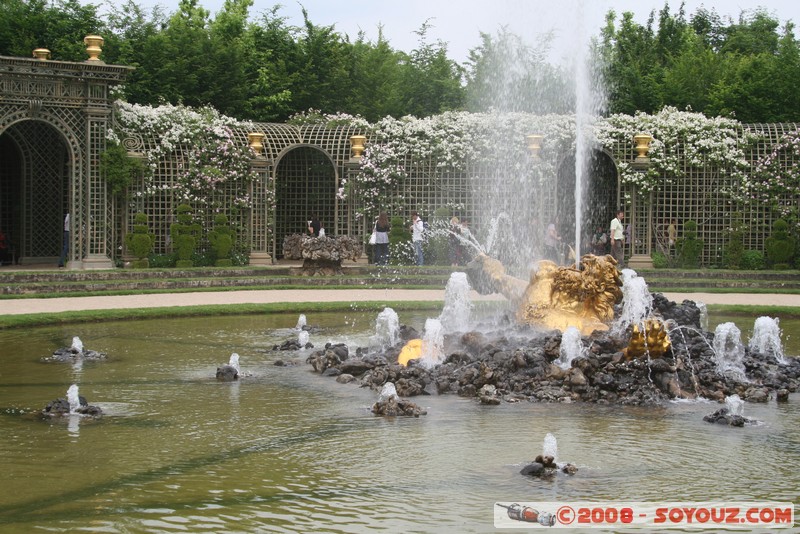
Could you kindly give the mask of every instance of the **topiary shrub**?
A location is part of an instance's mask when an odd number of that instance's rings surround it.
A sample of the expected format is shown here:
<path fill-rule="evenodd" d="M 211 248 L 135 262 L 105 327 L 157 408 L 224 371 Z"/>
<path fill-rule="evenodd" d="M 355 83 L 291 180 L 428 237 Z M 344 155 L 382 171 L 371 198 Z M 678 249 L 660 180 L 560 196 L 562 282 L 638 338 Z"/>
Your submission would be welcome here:
<path fill-rule="evenodd" d="M 700 258 L 704 245 L 702 240 L 697 239 L 697 222 L 690 220 L 684 224 L 684 234 L 683 238 L 679 239 L 677 244 L 678 262 L 679 266 L 685 268 L 699 268 Z"/>
<path fill-rule="evenodd" d="M 133 268 L 149 268 L 149 263 L 148 257 L 152 251 L 155 239 L 154 233 L 148 232 L 147 221 L 147 216 L 143 213 L 136 213 L 134 220 L 133 231 L 125 236 L 125 241 L 128 252 L 136 258 L 131 264 Z"/>
<path fill-rule="evenodd" d="M 723 267 L 730 269 L 741 269 L 745 249 L 744 248 L 744 231 L 740 228 L 736 228 L 730 232 L 726 243 L 723 250 L 722 261 Z"/>
<path fill-rule="evenodd" d="M 669 260 L 666 255 L 660 252 L 652 252 L 651 257 L 654 268 L 660 269 L 661 268 L 669 268 Z"/>
<path fill-rule="evenodd" d="M 192 222 L 192 216 L 191 207 L 186 204 L 180 204 L 177 209 L 177 222 L 170 225 L 170 233 L 172 240 L 172 244 L 177 257 L 176 264 L 176 268 L 187 268 L 193 266 L 192 256 L 197 244 L 197 237 L 200 233 L 201 229 L 200 225 Z"/>
<path fill-rule="evenodd" d="M 232 261 L 230 257 L 235 241 L 235 232 L 228 222 L 227 216 L 223 214 L 216 214 L 214 221 L 214 228 L 209 232 L 208 236 L 209 242 L 215 258 L 215 266 L 220 267 L 228 267 L 232 266 Z"/>
<path fill-rule="evenodd" d="M 413 265 L 415 258 L 413 246 L 411 242 L 411 232 L 401 217 L 392 217 L 390 226 L 391 226 L 389 234 L 390 256 L 389 261 L 391 265 Z"/>
<path fill-rule="evenodd" d="M 790 236 L 788 231 L 789 227 L 788 223 L 782 219 L 778 219 L 773 223 L 772 234 L 765 240 L 765 249 L 767 264 L 772 268 L 778 270 L 785 269 L 789 269 L 795 254 L 796 240 Z"/>
<path fill-rule="evenodd" d="M 766 261 L 763 252 L 756 250 L 746 250 L 742 256 L 741 268 L 747 270 L 762 270 L 766 268 Z"/>

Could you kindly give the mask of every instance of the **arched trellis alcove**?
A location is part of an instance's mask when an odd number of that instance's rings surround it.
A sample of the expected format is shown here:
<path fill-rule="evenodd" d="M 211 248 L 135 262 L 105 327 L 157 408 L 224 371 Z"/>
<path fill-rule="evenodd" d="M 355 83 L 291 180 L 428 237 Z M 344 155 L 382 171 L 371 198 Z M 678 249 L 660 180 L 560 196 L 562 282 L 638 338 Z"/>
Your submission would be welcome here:
<path fill-rule="evenodd" d="M 332 234 L 338 226 L 337 193 L 339 180 L 332 158 L 322 150 L 307 144 L 290 147 L 279 157 L 274 171 L 275 181 L 276 212 L 275 221 L 275 255 L 279 258 L 283 258 L 282 241 L 288 235 L 299 233 L 306 233 L 309 219 L 314 215 L 318 217 L 327 234 Z"/>
<path fill-rule="evenodd" d="M 27 120 L 13 124 L 0 136 L 4 141 L 0 146 L 0 158 L 4 162 L 2 180 L 0 184 L 0 211 L 3 231 L 9 236 L 14 247 L 16 259 L 20 264 L 45 263 L 55 264 L 61 253 L 64 215 L 69 211 L 70 170 L 71 152 L 64 139 L 57 129 L 45 122 L 37 120 Z"/>
<path fill-rule="evenodd" d="M 25 258 L 51 260 L 55 242 L 60 240 L 61 222 L 55 224 L 55 232 L 39 228 L 39 222 L 49 227 L 53 225 L 49 218 L 62 219 L 65 211 L 71 213 L 70 249 L 67 266 L 72 269 L 113 267 L 113 207 L 109 200 L 99 164 L 100 155 L 105 148 L 107 131 L 110 124 L 112 101 L 109 91 L 110 86 L 123 82 L 132 67 L 107 65 L 96 59 L 79 63 L 0 56 L 0 135 L 9 135 L 6 147 L 15 146 L 18 158 L 0 162 L 0 178 L 11 181 L 3 186 L 12 194 L 22 194 L 25 202 L 17 213 L 0 213 L 0 220 L 17 217 L 18 237 Z M 28 186 L 36 189 L 47 188 L 53 191 L 27 191 Z M 13 191 L 21 175 L 20 191 Z M 42 203 L 32 202 L 36 198 L 48 200 Z"/>

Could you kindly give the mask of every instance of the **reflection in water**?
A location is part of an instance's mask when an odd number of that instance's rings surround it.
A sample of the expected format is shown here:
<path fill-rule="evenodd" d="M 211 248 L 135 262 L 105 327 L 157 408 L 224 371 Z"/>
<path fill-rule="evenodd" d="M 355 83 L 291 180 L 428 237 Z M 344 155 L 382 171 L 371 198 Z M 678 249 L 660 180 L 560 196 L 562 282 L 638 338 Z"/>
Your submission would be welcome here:
<path fill-rule="evenodd" d="M 381 418 L 369 412 L 379 393 L 311 373 L 307 365 L 276 367 L 273 361 L 288 358 L 269 349 L 296 336 L 296 314 L 122 322 L 0 332 L 4 356 L 0 386 L 0 464 L 5 482 L 0 488 L 0 532 L 54 531 L 265 532 L 367 532 L 380 529 L 390 532 L 492 532 L 494 502 L 593 500 L 633 501 L 796 500 L 800 476 L 795 467 L 800 456 L 800 405 L 794 393 L 787 404 L 747 405 L 748 416 L 763 422 L 762 426 L 734 429 L 701 421 L 719 405 L 707 402 L 678 402 L 655 408 L 570 404 L 517 403 L 488 407 L 453 395 L 413 397 L 429 414 L 420 418 Z M 33 412 L 71 384 L 72 366 L 40 363 L 38 359 L 53 352 L 53 339 L 68 339 L 76 331 L 90 344 L 109 354 L 107 361 L 84 363 L 80 390 L 93 399 L 103 399 L 104 418 L 79 421 L 80 437 L 70 418 L 43 422 L 19 414 Z M 343 342 L 367 347 L 374 335 L 375 314 L 309 315 L 321 342 Z M 558 456 L 578 465 L 575 476 L 538 481 L 518 474 L 549 433 L 558 437 Z M 215 381 L 212 354 L 239 353 L 253 375 L 234 384 Z M 428 314 L 400 314 L 401 322 L 421 330 Z M 344 323 L 363 327 L 342 329 Z"/>

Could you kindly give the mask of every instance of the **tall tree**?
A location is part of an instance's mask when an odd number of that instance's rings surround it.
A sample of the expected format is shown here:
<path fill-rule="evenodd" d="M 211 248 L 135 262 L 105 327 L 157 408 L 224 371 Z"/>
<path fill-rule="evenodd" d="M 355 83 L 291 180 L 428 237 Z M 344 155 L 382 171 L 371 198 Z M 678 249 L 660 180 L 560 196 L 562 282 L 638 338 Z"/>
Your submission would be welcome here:
<path fill-rule="evenodd" d="M 464 91 L 462 84 L 463 68 L 447 57 L 447 45 L 440 40 L 435 43 L 428 43 L 427 34 L 432 25 L 427 20 L 416 33 L 419 37 L 418 47 L 411 52 L 402 68 L 401 86 L 406 114 L 422 117 L 447 111 L 462 109 L 464 102 Z"/>

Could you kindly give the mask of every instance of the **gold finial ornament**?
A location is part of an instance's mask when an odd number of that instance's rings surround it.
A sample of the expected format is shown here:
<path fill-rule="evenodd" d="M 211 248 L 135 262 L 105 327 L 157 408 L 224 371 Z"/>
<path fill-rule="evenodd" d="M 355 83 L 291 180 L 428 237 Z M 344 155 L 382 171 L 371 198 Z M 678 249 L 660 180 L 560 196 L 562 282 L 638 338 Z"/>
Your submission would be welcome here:
<path fill-rule="evenodd" d="M 35 48 L 32 53 L 34 58 L 41 60 L 46 60 L 50 59 L 50 50 L 45 48 Z"/>
<path fill-rule="evenodd" d="M 635 161 L 640 163 L 649 161 L 649 156 L 648 156 L 650 144 L 653 138 L 647 134 L 638 134 L 633 136 L 636 154 Z"/>
<path fill-rule="evenodd" d="M 367 138 L 362 135 L 354 135 L 350 137 L 352 157 L 356 159 L 360 159 L 364 151 Z"/>
<path fill-rule="evenodd" d="M 84 38 L 84 44 L 87 46 L 86 50 L 89 57 L 87 61 L 100 61 L 99 57 L 102 51 L 102 47 L 104 40 L 101 36 L 95 35 L 89 35 Z"/>
<path fill-rule="evenodd" d="M 526 136 L 527 144 L 529 150 L 532 156 L 537 159 L 540 157 L 541 148 L 542 148 L 541 144 L 543 140 L 543 135 L 534 134 Z"/>
<path fill-rule="evenodd" d="M 265 134 L 257 132 L 252 132 L 247 134 L 250 148 L 256 153 L 256 156 L 261 156 L 262 154 L 263 146 L 262 142 L 265 137 Z"/>

